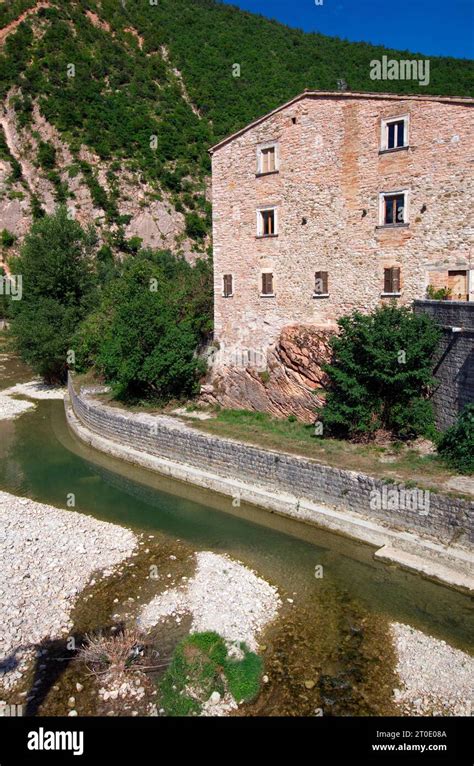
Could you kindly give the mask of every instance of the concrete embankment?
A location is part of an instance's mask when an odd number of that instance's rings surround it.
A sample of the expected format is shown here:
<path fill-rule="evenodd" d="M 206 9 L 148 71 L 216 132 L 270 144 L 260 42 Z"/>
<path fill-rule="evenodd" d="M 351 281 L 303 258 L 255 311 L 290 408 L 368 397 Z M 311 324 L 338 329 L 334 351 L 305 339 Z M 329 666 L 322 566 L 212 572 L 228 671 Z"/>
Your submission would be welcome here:
<path fill-rule="evenodd" d="M 77 393 L 72 377 L 69 382 L 69 395 L 66 399 L 66 411 L 69 425 L 79 438 L 94 448 L 149 469 L 314 525 L 369 543 L 377 548 L 375 557 L 463 590 L 474 590 L 473 523 L 474 502 L 441 493 L 430 493 L 429 507 L 388 509 L 382 504 L 370 503 L 374 493 L 384 494 L 388 490 L 383 481 L 370 476 L 325 465 L 312 460 L 202 433 L 173 417 L 132 413 L 100 403 L 86 388 Z"/>

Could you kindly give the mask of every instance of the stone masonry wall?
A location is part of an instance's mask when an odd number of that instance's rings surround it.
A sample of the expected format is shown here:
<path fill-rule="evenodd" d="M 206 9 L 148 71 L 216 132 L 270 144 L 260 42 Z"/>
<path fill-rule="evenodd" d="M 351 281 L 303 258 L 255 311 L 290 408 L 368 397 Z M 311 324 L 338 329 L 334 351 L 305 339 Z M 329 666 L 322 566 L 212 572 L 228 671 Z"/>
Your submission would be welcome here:
<path fill-rule="evenodd" d="M 354 309 L 369 311 L 390 298 L 382 297 L 384 267 L 401 267 L 401 297 L 397 300 L 404 305 L 424 297 L 427 284 L 435 281 L 439 272 L 445 280 L 448 270 L 471 270 L 470 299 L 474 299 L 474 265 L 470 254 L 473 178 L 470 168 L 474 148 L 471 102 L 448 99 L 341 94 L 308 94 L 213 150 L 213 228 L 215 279 L 215 339 L 227 347 L 265 348 L 275 342 L 281 327 L 292 324 L 327 326 Z M 380 227 L 379 194 L 408 190 L 408 226 Z M 409 117 L 409 147 L 381 153 L 381 119 Z M 258 145 L 278 141 L 280 163 L 278 172 L 259 176 L 256 171 Z M 278 236 L 256 238 L 256 208 L 275 205 L 278 217 Z M 329 297 L 313 297 L 315 271 L 329 272 Z M 261 270 L 274 272 L 274 297 L 260 297 Z M 222 296 L 222 274 L 234 274 L 234 295 Z"/>
<path fill-rule="evenodd" d="M 467 403 L 474 403 L 474 302 L 432 301 L 414 301 L 414 311 L 428 313 L 444 330 L 434 370 L 437 383 L 433 397 L 436 413 L 437 426 L 443 431 L 455 422 L 458 414 Z M 452 332 L 453 327 L 462 328 L 462 332 Z"/>
<path fill-rule="evenodd" d="M 393 486 L 369 476 L 320 464 L 311 460 L 259 448 L 231 440 L 202 433 L 171 417 L 130 413 L 99 403 L 82 390 L 78 396 L 70 377 L 69 392 L 74 412 L 81 422 L 94 433 L 156 456 L 179 462 L 228 478 L 232 478 L 273 491 L 285 493 L 317 503 L 351 511 L 385 524 L 406 531 L 416 531 L 447 544 L 453 541 L 464 543 L 472 542 L 474 529 L 474 502 L 431 492 L 429 514 L 423 515 L 417 510 L 390 511 L 370 509 L 371 491 Z"/>

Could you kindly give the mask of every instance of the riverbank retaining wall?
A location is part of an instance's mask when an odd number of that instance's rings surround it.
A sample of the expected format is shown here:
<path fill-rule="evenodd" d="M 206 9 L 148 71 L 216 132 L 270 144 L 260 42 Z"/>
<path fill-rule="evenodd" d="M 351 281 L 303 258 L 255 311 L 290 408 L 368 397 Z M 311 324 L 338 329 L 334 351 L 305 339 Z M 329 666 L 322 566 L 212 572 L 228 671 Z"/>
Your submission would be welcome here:
<path fill-rule="evenodd" d="M 437 428 L 444 430 L 455 422 L 458 414 L 466 404 L 474 402 L 474 302 L 460 301 L 450 301 L 416 300 L 414 304 L 414 312 L 425 313 L 432 317 L 442 329 L 442 336 L 437 355 L 434 370 L 436 382 L 433 394 Z"/>
<path fill-rule="evenodd" d="M 398 491 L 398 508 L 396 494 L 389 490 L 399 489 L 395 484 L 363 474 L 321 464 L 309 459 L 265 449 L 204 433 L 170 416 L 131 413 L 105 404 L 90 395 L 87 388 L 76 391 L 72 375 L 69 379 L 69 397 L 74 412 L 81 423 L 93 433 L 134 449 L 218 475 L 225 479 L 232 478 L 267 490 L 286 494 L 339 509 L 351 511 L 390 527 L 403 531 L 420 533 L 446 544 L 453 543 L 471 545 L 474 539 L 474 502 L 454 496 L 435 492 L 425 495 L 420 503 L 402 507 L 402 495 Z"/>

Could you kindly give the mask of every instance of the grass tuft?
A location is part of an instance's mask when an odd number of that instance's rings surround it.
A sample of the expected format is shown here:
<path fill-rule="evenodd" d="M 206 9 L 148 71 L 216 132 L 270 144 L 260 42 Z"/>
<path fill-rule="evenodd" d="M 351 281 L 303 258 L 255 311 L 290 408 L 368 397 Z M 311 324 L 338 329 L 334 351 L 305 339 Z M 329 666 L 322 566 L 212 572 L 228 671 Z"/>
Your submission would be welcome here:
<path fill-rule="evenodd" d="M 184 716 L 197 715 L 201 712 L 203 704 L 209 699 L 212 693 L 216 691 L 223 697 L 227 689 L 238 703 L 254 699 L 259 693 L 263 664 L 261 658 L 247 648 L 245 644 L 240 644 L 240 649 L 243 653 L 243 659 L 234 659 L 229 657 L 224 639 L 215 632 L 193 633 L 179 643 L 175 650 L 170 666 L 159 684 L 160 703 L 168 716 Z"/>

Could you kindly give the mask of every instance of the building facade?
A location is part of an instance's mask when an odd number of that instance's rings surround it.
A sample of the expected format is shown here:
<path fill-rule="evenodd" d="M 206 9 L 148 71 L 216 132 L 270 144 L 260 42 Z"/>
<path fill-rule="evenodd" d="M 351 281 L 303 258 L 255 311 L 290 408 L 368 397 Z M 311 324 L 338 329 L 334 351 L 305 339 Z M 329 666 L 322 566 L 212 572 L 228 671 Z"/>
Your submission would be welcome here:
<path fill-rule="evenodd" d="M 283 326 L 305 325 L 333 329 L 338 317 L 354 310 L 368 311 L 392 299 L 403 305 L 426 296 L 429 284 L 435 290 L 446 288 L 452 300 L 474 301 L 474 259 L 472 250 L 474 137 L 472 122 L 474 99 L 308 91 L 212 147 L 215 320 L 215 340 L 230 353 L 244 349 L 258 354 L 276 341 Z"/>

